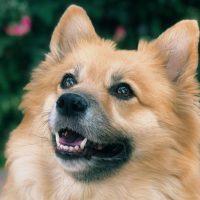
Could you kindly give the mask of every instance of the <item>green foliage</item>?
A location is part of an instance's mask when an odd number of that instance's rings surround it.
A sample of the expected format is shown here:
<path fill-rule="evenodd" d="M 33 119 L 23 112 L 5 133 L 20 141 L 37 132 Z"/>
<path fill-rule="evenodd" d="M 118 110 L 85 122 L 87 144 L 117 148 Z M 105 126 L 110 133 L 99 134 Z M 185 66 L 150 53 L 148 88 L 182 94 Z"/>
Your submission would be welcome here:
<path fill-rule="evenodd" d="M 192 18 L 200 20 L 200 0 L 162 0 L 148 1 L 142 0 L 138 1 L 128 0 L 124 1 L 116 0 L 91 0 L 85 1 L 81 0 L 67 1 L 61 0 L 57 1 L 49 0 L 0 0 L 0 87 L 0 165 L 4 164 L 3 153 L 4 145 L 10 131 L 20 122 L 22 115 L 18 108 L 19 103 L 23 92 L 22 89 L 29 80 L 31 71 L 43 58 L 45 53 L 49 51 L 48 46 L 51 34 L 58 20 L 68 5 L 72 4 L 77 4 L 84 7 L 87 11 L 95 26 L 98 34 L 106 38 L 113 38 L 115 31 L 118 26 L 122 26 L 127 33 L 125 38 L 119 42 L 119 47 L 131 49 L 136 48 L 139 37 L 148 39 L 158 36 L 163 30 L 172 25 L 181 19 Z M 32 27 L 30 33 L 20 37 L 7 35 L 5 29 L 8 25 L 19 22 L 23 15 L 29 15 L 32 20 Z"/>

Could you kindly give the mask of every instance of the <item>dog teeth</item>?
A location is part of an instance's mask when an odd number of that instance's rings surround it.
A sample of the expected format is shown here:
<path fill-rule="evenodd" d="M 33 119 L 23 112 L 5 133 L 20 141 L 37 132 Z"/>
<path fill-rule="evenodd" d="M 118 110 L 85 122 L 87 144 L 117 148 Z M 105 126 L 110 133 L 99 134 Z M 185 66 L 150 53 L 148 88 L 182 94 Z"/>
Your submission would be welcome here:
<path fill-rule="evenodd" d="M 87 141 L 87 138 L 86 138 L 81 142 L 80 147 L 82 150 L 83 150 Z"/>
<path fill-rule="evenodd" d="M 67 132 L 63 132 L 62 135 L 62 136 L 66 136 L 65 137 L 69 134 Z"/>
<path fill-rule="evenodd" d="M 71 152 L 79 152 L 80 150 L 80 146 L 76 145 L 75 147 L 71 146 L 63 145 L 59 143 L 58 145 L 57 143 L 57 148 L 60 150 Z"/>
<path fill-rule="evenodd" d="M 72 146 L 64 145 L 60 144 L 59 139 L 59 134 L 57 131 L 55 134 L 57 148 L 60 150 L 61 150 L 69 152 L 80 152 L 84 149 L 87 142 L 87 139 L 86 138 L 82 141 L 80 145 Z M 62 134 L 66 136 L 67 134 L 68 133 L 64 133 Z"/>
<path fill-rule="evenodd" d="M 74 147 L 70 146 L 69 148 L 69 152 L 72 152 L 74 149 Z"/>
<path fill-rule="evenodd" d="M 77 152 L 79 150 L 79 146 L 75 146 L 74 148 Z"/>
<path fill-rule="evenodd" d="M 57 145 L 59 145 L 59 136 L 58 132 L 55 133 L 56 141 Z"/>
<path fill-rule="evenodd" d="M 69 147 L 68 146 L 64 146 L 64 150 L 67 150 L 65 151 L 69 150 Z"/>

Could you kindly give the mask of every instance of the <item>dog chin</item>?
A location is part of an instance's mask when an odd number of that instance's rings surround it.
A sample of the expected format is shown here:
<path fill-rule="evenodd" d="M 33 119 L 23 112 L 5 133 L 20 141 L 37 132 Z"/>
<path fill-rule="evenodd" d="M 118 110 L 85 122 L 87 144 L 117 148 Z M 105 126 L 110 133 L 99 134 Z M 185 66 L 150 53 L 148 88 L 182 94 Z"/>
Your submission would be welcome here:
<path fill-rule="evenodd" d="M 76 160 L 66 161 L 56 156 L 55 157 L 56 160 L 62 168 L 65 168 L 63 169 L 70 173 L 76 173 L 86 170 L 88 168 L 88 164 L 82 160 Z"/>

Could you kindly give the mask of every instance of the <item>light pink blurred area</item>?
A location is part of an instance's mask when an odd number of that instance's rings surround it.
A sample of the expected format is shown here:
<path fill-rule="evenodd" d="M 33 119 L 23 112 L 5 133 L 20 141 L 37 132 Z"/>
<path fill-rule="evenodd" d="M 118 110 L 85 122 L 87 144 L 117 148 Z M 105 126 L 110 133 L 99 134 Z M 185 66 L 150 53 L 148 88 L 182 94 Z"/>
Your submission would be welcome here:
<path fill-rule="evenodd" d="M 29 16 L 23 16 L 20 22 L 16 24 L 12 24 L 8 25 L 5 29 L 6 34 L 10 36 L 23 36 L 29 33 L 31 29 L 32 24 L 31 19 Z"/>

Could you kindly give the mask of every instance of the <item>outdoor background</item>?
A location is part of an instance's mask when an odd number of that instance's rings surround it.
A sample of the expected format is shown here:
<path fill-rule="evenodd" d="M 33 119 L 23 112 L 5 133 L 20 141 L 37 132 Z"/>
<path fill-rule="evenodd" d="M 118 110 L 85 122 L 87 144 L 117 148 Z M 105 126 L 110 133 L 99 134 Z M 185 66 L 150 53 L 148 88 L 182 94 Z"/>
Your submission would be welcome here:
<path fill-rule="evenodd" d="M 184 19 L 197 19 L 200 23 L 200 0 L 157 0 L 151 1 L 140 0 L 136 1 L 132 0 L 73 0 L 75 1 L 67 0 L 0 0 L 0 168 L 4 165 L 5 160 L 3 154 L 5 143 L 11 130 L 15 128 L 22 118 L 22 114 L 18 108 L 23 92 L 23 88 L 27 83 L 30 78 L 30 73 L 35 66 L 44 58 L 44 54 L 49 51 L 49 43 L 52 32 L 58 20 L 68 5 L 72 4 L 77 4 L 84 7 L 93 22 L 97 32 L 101 36 L 113 39 L 119 43 L 119 48 L 125 48 L 132 49 L 137 47 L 138 39 L 143 38 L 150 39 L 156 37 L 164 30 L 178 21 Z"/>

